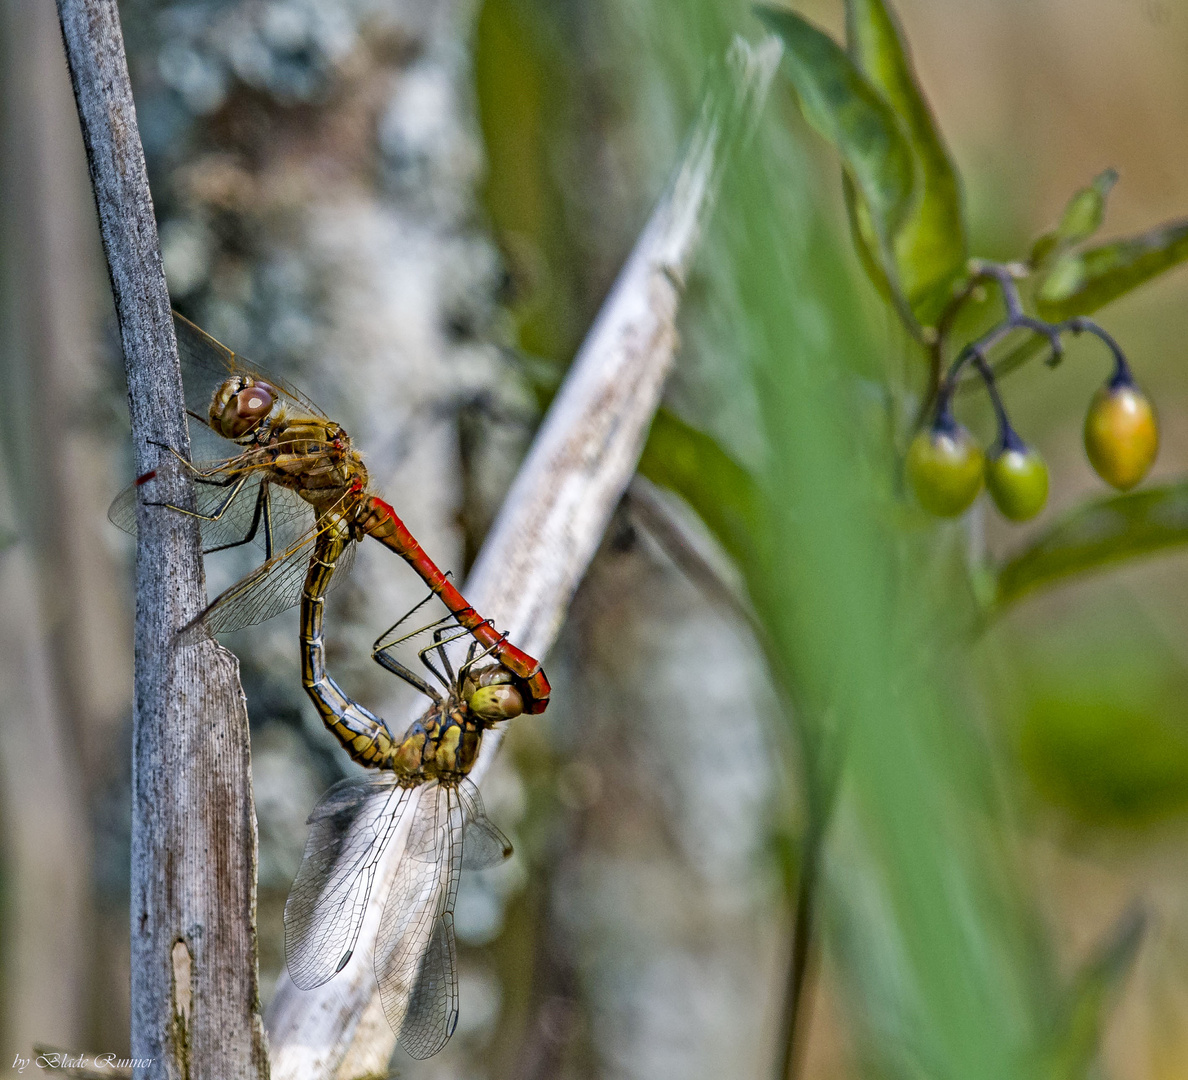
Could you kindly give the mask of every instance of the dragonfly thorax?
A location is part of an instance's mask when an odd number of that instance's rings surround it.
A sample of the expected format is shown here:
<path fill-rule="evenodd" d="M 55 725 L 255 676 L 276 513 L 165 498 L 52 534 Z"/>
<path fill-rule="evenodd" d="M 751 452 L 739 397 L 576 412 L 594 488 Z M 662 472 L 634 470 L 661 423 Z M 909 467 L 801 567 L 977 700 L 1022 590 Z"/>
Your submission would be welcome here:
<path fill-rule="evenodd" d="M 350 438 L 337 423 L 314 417 L 285 415 L 266 419 L 267 431 L 262 427 L 258 435 L 262 445 L 258 449 L 258 460 L 267 467 L 270 481 L 295 491 L 320 513 L 333 512 L 341 513 L 352 540 L 360 539 L 365 531 L 359 518 L 366 511 L 364 495 L 369 483 L 368 473 L 361 457 L 351 446 Z"/>
<path fill-rule="evenodd" d="M 458 780 L 469 773 L 477 756 L 483 730 L 488 724 L 463 704 L 445 702 L 432 708 L 425 718 L 411 725 L 394 751 L 391 766 L 395 772 L 410 779 L 423 780 Z"/>

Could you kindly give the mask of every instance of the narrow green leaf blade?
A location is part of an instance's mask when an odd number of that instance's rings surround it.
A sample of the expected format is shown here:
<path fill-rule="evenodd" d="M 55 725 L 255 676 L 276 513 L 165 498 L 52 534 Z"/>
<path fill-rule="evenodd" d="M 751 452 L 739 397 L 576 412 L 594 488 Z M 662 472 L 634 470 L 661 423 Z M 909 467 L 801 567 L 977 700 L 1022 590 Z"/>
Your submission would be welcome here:
<path fill-rule="evenodd" d="M 1058 258 L 1041 284 L 1036 297 L 1037 309 L 1041 317 L 1053 321 L 1089 314 L 1188 259 L 1188 219 L 1164 224 L 1144 234 L 1108 243 L 1077 254 L 1065 254 Z"/>
<path fill-rule="evenodd" d="M 1004 608 L 1026 594 L 1066 578 L 1188 542 L 1188 480 L 1174 484 L 1108 497 L 1076 509 L 1023 551 L 1007 561 L 998 571 L 998 609 Z"/>
<path fill-rule="evenodd" d="M 964 271 L 969 252 L 960 180 L 931 110 L 919 86 L 902 30 L 889 6 L 881 0 L 846 0 L 847 34 L 850 56 L 897 113 L 906 130 L 915 159 L 918 196 L 906 222 L 893 244 L 902 286 L 917 316 L 925 325 L 934 322 L 948 301 L 952 284 Z"/>
<path fill-rule="evenodd" d="M 639 472 L 649 480 L 680 495 L 699 516 L 728 554 L 742 566 L 752 565 L 757 557 L 757 536 L 761 518 L 761 497 L 755 481 L 749 472 L 735 461 L 711 436 L 691 426 L 663 407 L 656 414 L 640 460 Z"/>
<path fill-rule="evenodd" d="M 888 101 L 829 36 L 791 11 L 759 5 L 756 13 L 782 40 L 786 50 L 784 67 L 792 83 L 807 121 L 837 149 L 869 215 L 872 228 L 878 241 L 879 261 L 897 296 L 904 294 L 891 248 L 911 209 L 915 186 L 915 169 L 912 150 L 902 125 Z"/>
<path fill-rule="evenodd" d="M 1047 1080 L 1080 1080 L 1091 1075 L 1100 1053 L 1104 1030 L 1122 983 L 1132 967 L 1143 939 L 1147 921 L 1146 913 L 1140 906 L 1125 910 L 1094 955 L 1078 972 L 1067 1001 L 1059 1040 L 1049 1053 L 1044 1074 Z"/>

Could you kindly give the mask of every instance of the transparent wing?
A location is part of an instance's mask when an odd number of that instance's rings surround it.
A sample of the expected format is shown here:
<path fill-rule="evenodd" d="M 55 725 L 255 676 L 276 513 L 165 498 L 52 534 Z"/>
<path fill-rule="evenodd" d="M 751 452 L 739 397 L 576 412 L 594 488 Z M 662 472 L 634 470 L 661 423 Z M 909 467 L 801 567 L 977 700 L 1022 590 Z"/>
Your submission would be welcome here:
<path fill-rule="evenodd" d="M 470 780 L 464 779 L 458 784 L 458 796 L 463 808 L 465 823 L 462 869 L 479 870 L 497 865 L 509 857 L 513 850 L 511 842 L 487 817 L 478 790 Z"/>
<path fill-rule="evenodd" d="M 208 413 L 211 399 L 218 386 L 231 375 L 240 374 L 269 383 L 287 398 L 294 410 L 324 418 L 325 414 L 302 393 L 286 381 L 256 366 L 223 345 L 183 316 L 174 311 L 174 323 L 185 389 L 187 407 L 204 419 Z"/>
<path fill-rule="evenodd" d="M 310 829 L 303 860 L 284 908 L 285 942 L 288 970 L 293 981 L 300 989 L 309 989 L 331 979 L 351 957 L 374 881 L 378 862 L 414 790 L 399 787 L 393 773 L 381 773 L 343 780 L 328 791 L 309 818 Z"/>
<path fill-rule="evenodd" d="M 315 539 L 321 529 L 314 527 L 286 549 L 226 589 L 180 632 L 183 644 L 193 643 L 208 635 L 227 632 L 262 622 L 297 604 L 300 600 Z M 349 573 L 357 544 L 349 543 L 339 561 L 329 587 L 333 588 Z"/>
<path fill-rule="evenodd" d="M 456 950 L 453 911 L 445 911 L 435 920 L 399 1033 L 399 1041 L 412 1058 L 423 1060 L 435 1054 L 443 1047 L 455 1030 L 459 1014 L 456 969 Z"/>
<path fill-rule="evenodd" d="M 422 796 L 396 876 L 385 903 L 376 946 L 375 969 L 385 1015 L 407 1053 L 421 1060 L 439 1051 L 453 1032 L 458 1018 L 453 912 L 462 857 L 464 818 L 462 805 L 452 785 L 435 784 Z"/>
<path fill-rule="evenodd" d="M 250 531 L 256 516 L 264 474 L 262 466 L 241 467 L 232 459 L 196 463 L 195 469 L 207 474 L 207 478 L 233 481 L 225 486 L 200 482 L 195 484 L 195 512 L 205 518 L 200 522 L 203 548 L 207 550 L 244 540 Z M 284 551 L 311 528 L 314 522 L 313 507 L 290 489 L 271 483 L 268 496 L 274 551 Z M 108 512 L 109 521 L 131 535 L 135 535 L 137 506 L 140 501 L 154 502 L 155 476 L 128 486 L 113 502 Z M 261 518 L 252 541 L 262 548 L 266 547 L 266 529 Z M 234 481 L 243 476 L 243 486 L 236 491 Z M 218 520 L 204 520 L 218 513 Z"/>
<path fill-rule="evenodd" d="M 135 536 L 137 532 L 136 512 L 140 496 L 140 485 L 133 483 L 121 491 L 110 505 L 107 516 L 110 522 L 129 535 Z"/>

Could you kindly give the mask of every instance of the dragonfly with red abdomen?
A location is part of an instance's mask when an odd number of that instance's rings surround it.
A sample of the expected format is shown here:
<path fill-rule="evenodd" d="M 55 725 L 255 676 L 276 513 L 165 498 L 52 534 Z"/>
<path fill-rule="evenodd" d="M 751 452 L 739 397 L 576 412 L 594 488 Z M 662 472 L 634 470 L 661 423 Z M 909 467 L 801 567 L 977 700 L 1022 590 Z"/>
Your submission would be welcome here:
<path fill-rule="evenodd" d="M 422 548 L 389 504 L 370 490 L 367 468 L 345 430 L 297 390 L 249 364 L 176 312 L 174 322 L 190 402 L 206 401 L 204 411 L 189 407 L 188 414 L 215 434 L 238 445 L 238 454 L 194 465 L 169 447 L 174 461 L 192 475 L 196 487 L 193 507 L 152 500 L 156 471 L 143 475 L 114 501 L 108 516 L 118 526 L 134 534 L 138 502 L 197 517 L 206 553 L 256 542 L 264 545 L 265 562 L 217 596 L 181 633 L 185 636 L 228 631 L 261 622 L 298 603 L 318 538 L 331 529 L 345 539 L 331 572 L 339 575 L 347 569 L 357 542 L 369 535 L 400 555 L 442 601 L 460 626 L 514 678 L 527 713 L 540 713 L 547 707 L 550 687 L 539 662 L 512 644 L 473 608 Z"/>

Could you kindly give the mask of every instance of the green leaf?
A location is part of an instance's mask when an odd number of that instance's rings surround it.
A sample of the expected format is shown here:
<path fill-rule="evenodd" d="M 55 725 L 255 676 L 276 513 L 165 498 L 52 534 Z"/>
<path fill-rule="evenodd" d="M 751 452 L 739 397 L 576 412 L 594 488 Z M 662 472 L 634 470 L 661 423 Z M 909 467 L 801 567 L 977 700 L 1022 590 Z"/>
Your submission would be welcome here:
<path fill-rule="evenodd" d="M 1188 480 L 1176 484 L 1108 497 L 1076 509 L 1019 554 L 1007 561 L 998 571 L 997 606 L 1001 609 L 1028 593 L 1068 577 L 1188 542 Z"/>
<path fill-rule="evenodd" d="M 785 67 L 807 121 L 836 148 L 869 216 L 870 227 L 884 280 L 875 282 L 883 289 L 889 285 L 899 311 L 913 332 L 919 334 L 915 316 L 904 296 L 894 252 L 894 240 L 911 213 L 916 180 L 912 149 L 903 125 L 888 101 L 829 36 L 791 11 L 760 5 L 755 9 L 759 17 L 782 38 L 785 48 Z"/>
<path fill-rule="evenodd" d="M 1084 1080 L 1099 1057 L 1103 1032 L 1113 1003 L 1142 943 L 1147 919 L 1141 907 L 1132 907 L 1125 911 L 1077 974 L 1064 1006 L 1058 1039 L 1046 1058 L 1043 1074 L 1048 1080 Z"/>
<path fill-rule="evenodd" d="M 1107 197 L 1117 181 L 1119 174 L 1112 168 L 1104 171 L 1094 178 L 1090 185 L 1077 191 L 1066 206 L 1060 223 L 1056 229 L 1044 234 L 1035 243 L 1030 258 L 1031 266 L 1040 267 L 1070 247 L 1092 236 L 1100 227 L 1103 222 Z"/>
<path fill-rule="evenodd" d="M 1169 716 L 1167 710 L 1147 702 L 1120 699 L 1101 687 L 1089 685 L 1079 690 L 1065 688 L 1058 694 L 1033 702 L 1020 733 L 1020 755 L 1023 767 L 1040 797 L 1079 823 L 1096 827 L 1133 828 L 1147 826 L 1188 811 L 1188 734 L 1180 717 Z"/>
<path fill-rule="evenodd" d="M 639 472 L 649 480 L 678 494 L 692 507 L 725 550 L 742 566 L 753 565 L 756 559 L 757 535 L 762 513 L 760 492 L 751 474 L 726 453 L 714 439 L 662 408 L 656 414 L 639 463 Z"/>
<path fill-rule="evenodd" d="M 861 264 L 880 295 L 894 306 L 897 301 L 894 291 L 883 267 L 879 250 L 879 239 L 875 231 L 869 208 L 858 191 L 849 173 L 843 170 L 842 182 L 844 200 L 853 243 Z"/>
<path fill-rule="evenodd" d="M 847 34 L 850 56 L 896 112 L 908 134 L 915 161 L 918 195 L 907 220 L 893 242 L 901 284 L 919 320 L 927 325 L 933 323 L 947 304 L 953 282 L 964 273 L 969 251 L 959 178 L 930 108 L 918 84 L 904 36 L 891 9 L 881 0 L 846 0 Z"/>
<path fill-rule="evenodd" d="M 1144 234 L 1099 246 L 1077 254 L 1067 253 L 1057 258 L 1038 289 L 1037 310 L 1042 318 L 1052 321 L 1088 314 L 1143 284 L 1188 258 L 1188 219 L 1162 225 Z"/>

